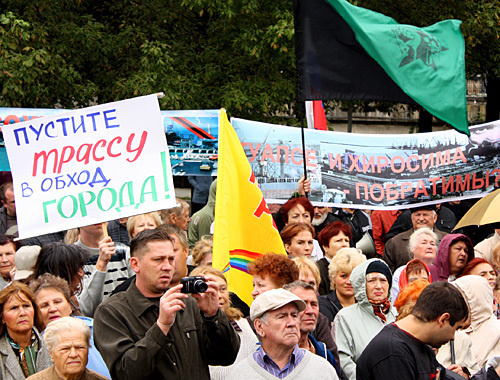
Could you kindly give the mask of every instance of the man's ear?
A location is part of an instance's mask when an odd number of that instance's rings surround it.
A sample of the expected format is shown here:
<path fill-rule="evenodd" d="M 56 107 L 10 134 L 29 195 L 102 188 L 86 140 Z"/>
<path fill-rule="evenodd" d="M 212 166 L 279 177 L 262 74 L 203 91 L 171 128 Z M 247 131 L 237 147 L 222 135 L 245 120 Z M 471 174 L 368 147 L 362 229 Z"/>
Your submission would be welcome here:
<path fill-rule="evenodd" d="M 171 213 L 169 216 L 169 223 L 171 224 L 175 224 L 177 218 L 176 218 L 175 214 Z"/>
<path fill-rule="evenodd" d="M 438 322 L 439 326 L 441 327 L 447 322 L 449 323 L 450 318 L 450 314 L 448 313 L 443 313 L 440 317 L 439 315 Z"/>
<path fill-rule="evenodd" d="M 257 333 L 260 337 L 264 337 L 265 335 L 265 333 L 263 329 L 262 330 L 262 326 L 264 323 L 259 319 L 261 318 L 256 318 L 254 322 L 254 326 Z"/>
<path fill-rule="evenodd" d="M 131 268 L 135 273 L 139 273 L 139 261 L 137 257 L 133 256 L 130 259 L 130 264 Z"/>

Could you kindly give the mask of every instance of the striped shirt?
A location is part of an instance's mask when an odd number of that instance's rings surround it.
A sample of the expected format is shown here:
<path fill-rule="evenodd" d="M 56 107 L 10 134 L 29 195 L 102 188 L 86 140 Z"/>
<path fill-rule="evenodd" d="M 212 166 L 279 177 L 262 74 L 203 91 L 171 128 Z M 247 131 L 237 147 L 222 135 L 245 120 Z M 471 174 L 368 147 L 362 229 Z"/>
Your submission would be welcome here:
<path fill-rule="evenodd" d="M 291 373 L 298 365 L 304 357 L 305 353 L 305 350 L 300 348 L 296 345 L 291 355 L 288 363 L 281 370 L 279 367 L 265 352 L 261 346 L 253 355 L 253 357 L 257 364 L 271 374 L 275 376 L 280 379 L 283 379 Z"/>

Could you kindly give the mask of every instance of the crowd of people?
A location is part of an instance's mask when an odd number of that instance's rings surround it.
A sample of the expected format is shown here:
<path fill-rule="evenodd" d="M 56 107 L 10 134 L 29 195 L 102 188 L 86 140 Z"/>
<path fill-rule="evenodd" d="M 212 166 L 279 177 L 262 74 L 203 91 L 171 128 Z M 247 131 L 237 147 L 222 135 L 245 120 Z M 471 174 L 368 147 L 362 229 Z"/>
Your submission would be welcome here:
<path fill-rule="evenodd" d="M 294 195 L 272 213 L 287 255 L 265 251 L 246 268 L 253 281 L 253 302 L 249 306 L 230 290 L 226 275 L 212 266 L 214 220 L 217 180 L 190 178 L 201 190 L 191 204 L 179 198 L 173 208 L 26 239 L 18 240 L 13 183 L 0 185 L 0 286 L 0 379 L 235 379 L 245 376 L 250 379 L 477 379 L 500 380 L 500 230 L 494 226 L 456 231 L 452 230 L 460 217 L 457 204 L 425 205 L 405 211 L 371 211 L 313 206 L 306 196 L 311 182 L 302 178 Z"/>

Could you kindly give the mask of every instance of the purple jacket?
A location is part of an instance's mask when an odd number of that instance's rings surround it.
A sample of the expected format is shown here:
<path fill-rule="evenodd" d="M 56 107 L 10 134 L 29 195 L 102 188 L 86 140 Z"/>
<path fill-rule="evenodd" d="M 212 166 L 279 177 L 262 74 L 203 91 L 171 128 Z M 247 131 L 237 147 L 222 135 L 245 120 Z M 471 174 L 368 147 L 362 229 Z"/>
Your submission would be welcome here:
<path fill-rule="evenodd" d="M 449 252 L 450 246 L 459 241 L 463 241 L 466 243 L 468 250 L 468 254 L 467 263 L 474 258 L 474 249 L 473 245 L 471 241 L 466 235 L 460 234 L 449 234 L 443 237 L 439 245 L 437 254 L 433 264 L 429 268 L 430 272 L 432 276 L 432 281 L 447 281 L 450 274 Z"/>

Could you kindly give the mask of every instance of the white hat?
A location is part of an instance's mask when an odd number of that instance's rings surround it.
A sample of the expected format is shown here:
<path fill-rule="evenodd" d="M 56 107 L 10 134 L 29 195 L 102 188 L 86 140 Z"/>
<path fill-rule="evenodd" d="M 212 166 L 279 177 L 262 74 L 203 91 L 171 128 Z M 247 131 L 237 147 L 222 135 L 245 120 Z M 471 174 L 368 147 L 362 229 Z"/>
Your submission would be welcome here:
<path fill-rule="evenodd" d="M 42 247 L 34 245 L 36 246 L 24 246 L 20 248 L 16 251 L 15 257 L 15 261 L 16 271 L 14 279 L 16 281 L 24 280 L 34 273 L 33 268 L 36 262 Z"/>
<path fill-rule="evenodd" d="M 253 302 L 250 309 L 250 317 L 252 321 L 260 317 L 264 314 L 269 311 L 278 309 L 290 303 L 294 303 L 297 307 L 299 312 L 305 310 L 306 306 L 304 301 L 294 294 L 286 290 L 280 288 L 267 291 L 259 295 Z"/>

